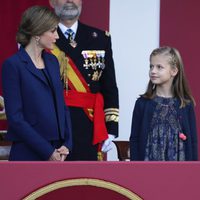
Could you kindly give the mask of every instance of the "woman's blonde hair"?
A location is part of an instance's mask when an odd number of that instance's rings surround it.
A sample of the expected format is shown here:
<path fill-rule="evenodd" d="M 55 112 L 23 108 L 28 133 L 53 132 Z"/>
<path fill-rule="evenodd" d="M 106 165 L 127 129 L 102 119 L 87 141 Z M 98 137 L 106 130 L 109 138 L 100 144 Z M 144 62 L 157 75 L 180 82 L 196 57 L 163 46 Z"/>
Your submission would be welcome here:
<path fill-rule="evenodd" d="M 28 43 L 29 45 L 30 39 L 34 36 L 39 36 L 43 34 L 45 32 L 57 26 L 59 22 L 59 17 L 52 11 L 48 8 L 43 6 L 34 6 L 29 8 L 23 13 L 21 21 L 19 26 L 18 31 L 16 35 L 16 39 L 18 43 L 25 47 Z"/>
<path fill-rule="evenodd" d="M 164 46 L 159 48 L 154 49 L 150 55 L 150 62 L 152 58 L 153 57 L 157 55 L 165 55 L 169 57 L 169 63 L 172 68 L 176 67 L 178 69 L 178 73 L 177 74 L 174 78 L 172 86 L 173 95 L 179 99 L 180 99 L 181 103 L 180 107 L 185 107 L 188 103 L 192 102 L 194 106 L 195 105 L 195 101 L 192 95 L 187 82 L 184 70 L 183 62 L 180 54 L 178 50 L 174 48 L 168 46 Z M 155 86 L 150 80 L 148 84 L 146 92 L 142 95 L 141 96 L 152 99 L 155 95 L 156 84 Z"/>

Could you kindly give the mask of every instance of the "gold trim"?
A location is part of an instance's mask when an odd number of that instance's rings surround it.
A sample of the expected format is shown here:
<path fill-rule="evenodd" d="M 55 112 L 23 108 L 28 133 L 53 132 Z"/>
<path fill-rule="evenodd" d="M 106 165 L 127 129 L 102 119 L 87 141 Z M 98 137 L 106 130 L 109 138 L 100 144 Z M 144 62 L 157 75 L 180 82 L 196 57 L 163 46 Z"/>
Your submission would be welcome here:
<path fill-rule="evenodd" d="M 131 200 L 142 200 L 142 198 L 128 189 L 125 188 L 114 183 L 109 182 L 107 181 L 96 179 L 80 178 L 82 179 L 72 179 L 60 181 L 50 184 L 42 188 L 41 188 L 27 196 L 22 200 L 33 200 L 55 190 L 62 188 L 76 186 L 83 186 L 87 185 L 92 186 L 109 189 L 123 195 Z"/>
<path fill-rule="evenodd" d="M 6 120 L 5 108 L 4 99 L 1 95 L 0 98 L 0 107 L 2 110 L 0 112 L 0 120 Z"/>
<path fill-rule="evenodd" d="M 52 54 L 54 54 L 57 58 L 59 62 L 60 68 L 60 70 L 61 80 L 62 78 L 65 84 L 67 80 L 67 75 L 66 77 L 67 73 L 68 63 L 68 58 L 66 57 L 64 52 L 59 49 L 55 44 L 52 51 L 51 49 Z"/>
<path fill-rule="evenodd" d="M 56 56 L 58 60 L 60 65 L 60 71 L 62 80 L 63 78 L 64 84 L 67 84 L 68 79 L 69 79 L 76 89 L 77 91 L 82 92 L 87 92 L 86 89 L 82 83 L 80 79 L 69 62 L 69 58 L 66 57 L 64 52 L 59 49 L 55 44 L 54 47 L 52 51 L 51 52 Z M 67 89 L 67 86 L 66 87 Z"/>
<path fill-rule="evenodd" d="M 119 116 L 119 113 L 115 112 L 113 112 L 109 111 L 111 112 L 106 112 L 105 115 L 114 115 Z"/>
<path fill-rule="evenodd" d="M 117 122 L 119 121 L 119 116 L 113 115 L 108 115 L 104 118 L 106 118 L 106 122 L 112 121 Z"/>
<path fill-rule="evenodd" d="M 119 112 L 119 109 L 117 108 L 108 108 L 103 110 L 105 111 L 103 112 L 114 111 L 112 112 L 116 111 L 114 112 Z"/>
<path fill-rule="evenodd" d="M 89 114 L 89 116 L 93 118 L 94 117 L 93 113 L 94 115 L 94 110 L 90 108 L 87 109 L 87 110 Z"/>

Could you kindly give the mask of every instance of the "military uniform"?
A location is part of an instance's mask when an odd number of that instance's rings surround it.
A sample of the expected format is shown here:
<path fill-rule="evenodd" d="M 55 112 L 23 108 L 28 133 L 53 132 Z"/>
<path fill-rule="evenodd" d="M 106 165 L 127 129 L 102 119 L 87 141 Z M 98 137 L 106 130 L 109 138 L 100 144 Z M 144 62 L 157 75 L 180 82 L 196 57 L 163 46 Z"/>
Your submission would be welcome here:
<path fill-rule="evenodd" d="M 116 83 L 114 64 L 112 56 L 111 41 L 109 33 L 86 25 L 78 21 L 78 28 L 73 42 L 70 44 L 64 35 L 58 27 L 59 38 L 56 43 L 57 48 L 68 56 L 74 64 L 76 69 L 75 70 L 79 79 L 83 81 L 86 89 L 84 92 L 89 93 L 102 95 L 104 102 L 104 111 L 105 115 L 103 119 L 106 123 L 106 128 L 108 133 L 113 135 L 118 136 L 118 121 L 119 117 L 118 102 L 118 89 Z M 70 160 L 97 160 L 97 146 L 99 145 L 93 143 L 94 131 L 94 124 L 90 117 L 93 114 L 88 107 L 88 115 L 85 109 L 75 106 L 69 106 L 71 115 L 72 123 L 73 145 L 73 149 L 71 155 L 67 158 Z M 67 74 L 63 68 L 68 67 L 62 64 L 63 58 L 56 53 L 52 52 L 57 56 L 62 68 L 61 73 L 65 83 L 64 84 L 66 90 L 66 94 L 72 90 L 74 90 L 74 86 L 72 86 L 66 78 Z M 76 83 L 76 76 L 73 83 L 75 87 L 80 83 Z M 101 129 L 97 131 L 101 133 Z"/>

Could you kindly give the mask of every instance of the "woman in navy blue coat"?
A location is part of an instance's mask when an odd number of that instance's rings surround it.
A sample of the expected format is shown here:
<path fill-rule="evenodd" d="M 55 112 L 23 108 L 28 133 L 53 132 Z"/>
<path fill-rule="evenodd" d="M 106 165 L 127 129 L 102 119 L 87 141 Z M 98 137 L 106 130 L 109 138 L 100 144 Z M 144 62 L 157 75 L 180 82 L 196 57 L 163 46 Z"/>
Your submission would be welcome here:
<path fill-rule="evenodd" d="M 175 48 L 167 47 L 161 47 L 154 50 L 150 56 L 150 68 L 149 72 L 150 80 L 146 91 L 136 102 L 133 113 L 131 134 L 130 139 L 130 148 L 131 160 L 150 161 L 190 161 L 198 159 L 197 150 L 197 135 L 196 122 L 194 108 L 195 103 L 188 86 L 185 76 L 181 57 L 179 53 Z"/>
<path fill-rule="evenodd" d="M 12 145 L 9 160 L 16 161 L 43 161 L 47 160 L 58 161 L 64 161 L 72 148 L 71 125 L 68 109 L 65 105 L 64 101 L 62 84 L 60 80 L 59 66 L 57 58 L 43 49 L 52 49 L 57 38 L 58 40 L 57 27 L 59 21 L 58 17 L 46 7 L 34 6 L 24 12 L 17 34 L 17 41 L 21 46 L 18 52 L 9 58 L 3 63 L 2 74 L 3 95 L 5 100 L 5 106 L 8 123 L 8 128 L 7 139 L 13 142 Z"/>

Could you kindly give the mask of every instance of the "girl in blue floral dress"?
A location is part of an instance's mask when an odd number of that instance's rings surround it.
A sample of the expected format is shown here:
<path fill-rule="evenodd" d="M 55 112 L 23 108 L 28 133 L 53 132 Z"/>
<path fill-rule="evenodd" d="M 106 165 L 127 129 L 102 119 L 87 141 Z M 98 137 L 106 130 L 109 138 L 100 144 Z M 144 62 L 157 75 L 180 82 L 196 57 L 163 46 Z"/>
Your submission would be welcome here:
<path fill-rule="evenodd" d="M 160 161 L 176 161 L 197 160 L 197 139 L 196 122 L 194 109 L 195 101 L 189 89 L 187 81 L 184 72 L 183 63 L 180 54 L 177 49 L 165 46 L 155 49 L 150 56 L 150 67 L 149 74 L 150 80 L 146 92 L 137 99 L 133 112 L 132 125 L 130 140 L 130 148 L 131 160 Z"/>

